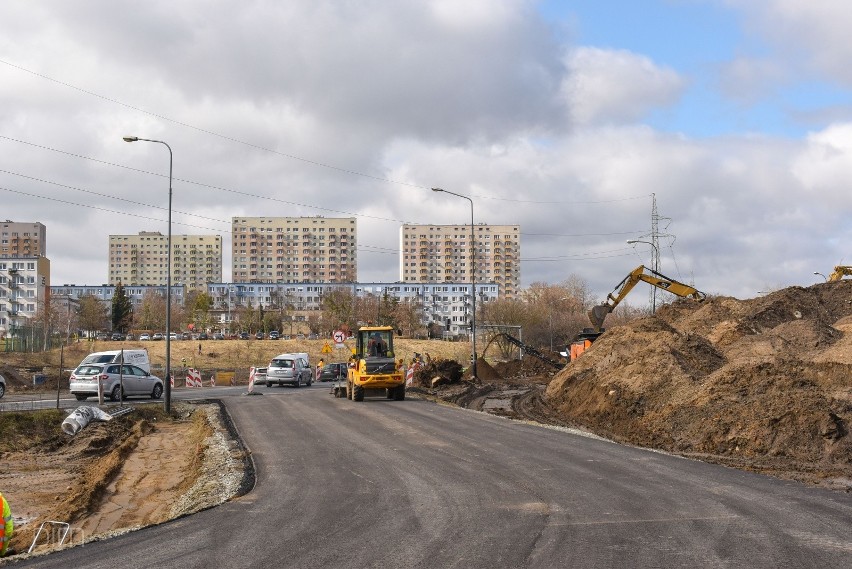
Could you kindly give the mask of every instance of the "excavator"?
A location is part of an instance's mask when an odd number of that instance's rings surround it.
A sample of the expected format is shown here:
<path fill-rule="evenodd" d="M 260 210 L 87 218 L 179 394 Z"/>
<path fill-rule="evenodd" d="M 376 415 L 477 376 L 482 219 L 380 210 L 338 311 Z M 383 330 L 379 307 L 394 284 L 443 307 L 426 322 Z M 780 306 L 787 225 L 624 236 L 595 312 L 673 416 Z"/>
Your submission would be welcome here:
<path fill-rule="evenodd" d="M 574 339 L 570 347 L 570 361 L 573 361 L 582 354 L 603 331 L 602 326 L 607 315 L 612 312 L 615 308 L 639 282 L 644 282 L 681 297 L 704 300 L 707 296 L 693 287 L 670 278 L 644 266 L 640 265 L 626 276 L 607 297 L 602 304 L 594 306 L 587 314 L 594 328 L 586 329 Z"/>
<path fill-rule="evenodd" d="M 827 281 L 832 282 L 841 280 L 844 276 L 848 275 L 852 275 L 852 266 L 845 266 L 839 265 L 835 266 L 833 271 L 828 277 Z"/>

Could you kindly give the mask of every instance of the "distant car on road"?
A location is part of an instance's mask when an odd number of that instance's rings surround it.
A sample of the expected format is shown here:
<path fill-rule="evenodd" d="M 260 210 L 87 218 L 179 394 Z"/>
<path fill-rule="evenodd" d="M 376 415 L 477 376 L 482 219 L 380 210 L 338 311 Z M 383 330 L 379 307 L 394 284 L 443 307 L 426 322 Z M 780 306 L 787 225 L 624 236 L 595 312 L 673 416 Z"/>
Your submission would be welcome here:
<path fill-rule="evenodd" d="M 309 365 L 307 360 L 300 354 L 280 354 L 272 359 L 270 363 L 267 367 L 266 382 L 266 386 L 269 387 L 276 383 L 280 386 L 287 384 L 297 387 L 304 385 L 311 386 L 313 379 L 313 371 Z"/>
<path fill-rule="evenodd" d="M 347 378 L 348 370 L 348 365 L 345 363 L 330 363 L 323 366 L 320 371 L 318 381 L 322 382 L 344 380 Z"/>
<path fill-rule="evenodd" d="M 98 395 L 98 381 L 102 384 L 103 393 L 113 401 L 118 401 L 121 397 L 123 391 L 124 397 L 132 395 L 144 395 L 149 396 L 153 399 L 159 399 L 163 392 L 163 382 L 160 378 L 149 373 L 137 366 L 129 364 L 82 364 L 76 368 L 70 377 L 70 392 L 81 402 L 89 397 Z"/>

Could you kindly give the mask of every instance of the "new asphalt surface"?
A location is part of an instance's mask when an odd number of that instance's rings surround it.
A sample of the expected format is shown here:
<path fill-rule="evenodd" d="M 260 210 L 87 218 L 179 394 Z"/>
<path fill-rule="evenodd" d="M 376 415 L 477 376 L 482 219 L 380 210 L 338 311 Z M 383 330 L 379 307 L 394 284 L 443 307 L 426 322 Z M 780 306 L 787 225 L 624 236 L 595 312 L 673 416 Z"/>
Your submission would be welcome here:
<path fill-rule="evenodd" d="M 636 448 L 626 447 L 564 430 L 541 427 L 410 398 L 401 402 L 370 398 L 360 403 L 331 397 L 326 384 L 306 388 L 260 388 L 260 396 L 223 395 L 224 403 L 252 456 L 256 470 L 256 485 L 249 493 L 220 506 L 185 518 L 14 564 L 21 567 L 162 568 L 324 568 L 457 567 L 461 568 L 566 567 L 792 567 L 849 568 L 852 564 L 852 496 Z"/>

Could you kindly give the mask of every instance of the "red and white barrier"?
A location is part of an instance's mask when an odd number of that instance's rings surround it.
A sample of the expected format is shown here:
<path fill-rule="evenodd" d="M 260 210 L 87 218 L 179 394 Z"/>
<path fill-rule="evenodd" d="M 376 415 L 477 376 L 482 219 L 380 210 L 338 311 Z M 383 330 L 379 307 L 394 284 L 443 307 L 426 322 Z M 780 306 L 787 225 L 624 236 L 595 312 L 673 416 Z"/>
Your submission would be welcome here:
<path fill-rule="evenodd" d="M 248 387 L 248 393 L 252 393 L 255 381 L 256 373 L 256 368 L 251 366 L 250 371 Z"/>
<path fill-rule="evenodd" d="M 185 384 L 187 388 L 199 388 L 203 387 L 200 371 L 193 368 L 189 368 L 186 373 Z"/>

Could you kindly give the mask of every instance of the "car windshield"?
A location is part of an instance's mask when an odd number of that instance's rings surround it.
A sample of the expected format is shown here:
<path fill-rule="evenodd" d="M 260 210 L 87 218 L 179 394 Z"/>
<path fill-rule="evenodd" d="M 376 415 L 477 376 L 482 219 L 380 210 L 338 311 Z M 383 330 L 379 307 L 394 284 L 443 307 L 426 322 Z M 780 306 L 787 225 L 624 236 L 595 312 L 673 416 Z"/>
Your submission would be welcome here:
<path fill-rule="evenodd" d="M 84 359 L 83 363 L 89 364 L 100 363 L 108 363 L 112 362 L 115 356 L 111 354 L 103 355 L 90 356 Z"/>
<path fill-rule="evenodd" d="M 78 366 L 74 373 L 79 376 L 84 375 L 96 375 L 100 373 L 104 366 L 90 365 L 85 364 Z"/>
<path fill-rule="evenodd" d="M 280 368 L 293 368 L 293 360 L 283 360 L 285 359 L 280 360 L 276 359 L 271 362 L 269 367 Z"/>

